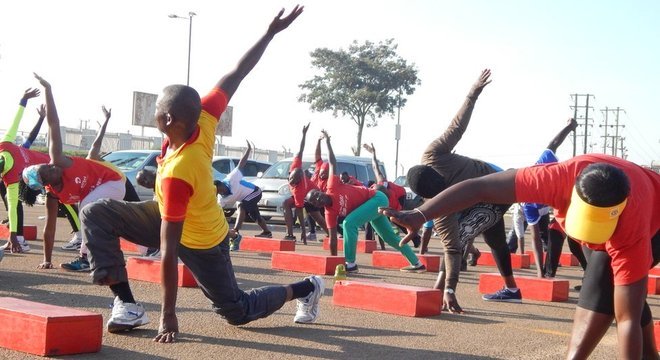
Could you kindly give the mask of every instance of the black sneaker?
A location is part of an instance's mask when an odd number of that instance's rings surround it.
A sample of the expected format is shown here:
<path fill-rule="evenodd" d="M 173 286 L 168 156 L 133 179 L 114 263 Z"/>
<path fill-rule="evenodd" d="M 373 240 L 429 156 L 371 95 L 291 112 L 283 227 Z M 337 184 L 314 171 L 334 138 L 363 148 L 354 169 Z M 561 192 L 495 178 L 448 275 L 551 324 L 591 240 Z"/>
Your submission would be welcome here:
<path fill-rule="evenodd" d="M 358 266 L 357 264 L 353 264 L 355 265 L 349 267 L 349 266 L 347 263 L 345 267 L 347 273 L 358 273 Z"/>
<path fill-rule="evenodd" d="M 287 234 L 284 238 L 284 240 L 287 240 L 296 241 L 296 237 L 295 235 Z"/>
<path fill-rule="evenodd" d="M 494 293 L 490 294 L 484 294 L 482 297 L 483 300 L 488 301 L 504 302 L 521 303 L 522 301 L 521 292 L 519 289 L 515 292 L 505 287 L 504 288 Z"/>
<path fill-rule="evenodd" d="M 412 265 L 405 267 L 401 268 L 400 271 L 404 272 L 415 273 L 419 273 L 426 272 L 427 270 L 427 268 L 421 263 L 417 264 L 419 265 Z"/>
<path fill-rule="evenodd" d="M 262 238 L 272 238 L 272 232 L 268 231 L 268 232 L 263 231 L 265 232 L 263 232 L 259 234 L 255 235 L 255 237 Z"/>

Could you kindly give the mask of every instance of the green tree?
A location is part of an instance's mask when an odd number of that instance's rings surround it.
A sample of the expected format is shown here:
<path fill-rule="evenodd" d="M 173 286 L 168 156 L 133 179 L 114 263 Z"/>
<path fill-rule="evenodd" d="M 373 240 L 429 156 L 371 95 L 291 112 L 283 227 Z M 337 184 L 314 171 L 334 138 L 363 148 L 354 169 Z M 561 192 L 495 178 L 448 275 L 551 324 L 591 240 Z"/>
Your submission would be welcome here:
<path fill-rule="evenodd" d="M 312 58 L 312 66 L 321 70 L 320 74 L 298 86 L 304 91 L 297 101 L 309 103 L 312 110 L 317 112 L 332 111 L 334 117 L 341 115 L 350 117 L 358 127 L 356 146 L 351 148 L 356 156 L 360 155 L 364 126 L 373 127 L 378 125 L 378 119 L 385 115 L 393 116 L 395 111 L 399 106 L 404 107 L 406 103 L 405 96 L 413 94 L 416 86 L 421 83 L 414 64 L 410 64 L 396 53 L 398 45 L 394 43 L 394 39 L 388 39 L 377 44 L 369 41 L 359 44 L 354 40 L 347 50 L 341 49 L 337 51 L 325 48 L 317 48 L 310 54 Z"/>

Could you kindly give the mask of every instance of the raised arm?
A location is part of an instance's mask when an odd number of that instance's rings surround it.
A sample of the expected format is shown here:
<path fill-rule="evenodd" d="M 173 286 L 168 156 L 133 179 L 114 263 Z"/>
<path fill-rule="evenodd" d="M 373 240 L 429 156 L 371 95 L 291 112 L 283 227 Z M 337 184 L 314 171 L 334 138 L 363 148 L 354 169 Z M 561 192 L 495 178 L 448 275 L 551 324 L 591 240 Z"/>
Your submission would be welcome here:
<path fill-rule="evenodd" d="M 336 174 L 337 168 L 336 158 L 335 157 L 334 152 L 331 145 L 330 137 L 327 132 L 326 130 L 322 130 L 323 136 L 325 137 L 328 150 L 328 154 L 329 172 L 328 176 L 331 177 Z"/>
<path fill-rule="evenodd" d="M 389 209 L 385 209 L 381 211 L 394 222 L 409 229 L 407 236 L 402 240 L 401 245 L 409 242 L 425 221 L 446 216 L 467 208 L 480 202 L 496 204 L 504 204 L 516 202 L 515 193 L 515 178 L 517 170 L 513 169 L 463 181 L 448 188 L 433 198 L 427 201 L 414 210 L 397 212 Z"/>
<path fill-rule="evenodd" d="M 244 78 L 255 66 L 259 61 L 268 45 L 275 35 L 286 28 L 304 11 L 302 6 L 296 5 L 292 11 L 286 17 L 282 18 L 285 9 L 280 10 L 280 11 L 270 24 L 267 31 L 245 54 L 237 64 L 236 68 L 219 80 L 216 86 L 224 91 L 229 101 Z"/>
<path fill-rule="evenodd" d="M 26 139 L 22 145 L 22 147 L 29 149 L 38 135 L 41 127 L 46 116 L 46 109 L 44 104 L 41 104 L 37 109 L 39 117 L 37 122 L 31 131 L 29 135 L 28 139 Z"/>
<path fill-rule="evenodd" d="M 578 125 L 577 121 L 573 118 L 570 118 L 567 123 L 567 124 L 552 140 L 546 148 L 556 153 L 557 149 L 563 142 L 570 132 L 575 130 Z"/>
<path fill-rule="evenodd" d="M 111 109 L 106 109 L 106 107 L 102 105 L 102 109 L 105 118 L 104 123 L 100 124 L 100 128 L 94 141 L 87 155 L 87 159 L 99 160 L 101 159 L 100 154 L 101 147 L 104 136 L 106 131 L 107 125 L 111 116 Z"/>
<path fill-rule="evenodd" d="M 374 146 L 372 142 L 370 145 L 365 143 L 364 145 L 363 143 L 363 148 L 372 154 L 372 164 L 373 170 L 377 178 L 377 183 L 382 183 L 386 181 L 386 178 L 382 173 L 378 164 L 375 147 Z"/>
<path fill-rule="evenodd" d="M 321 142 L 323 141 L 324 137 L 324 135 L 322 135 L 318 138 L 315 152 L 315 162 L 317 162 L 321 160 Z"/>
<path fill-rule="evenodd" d="M 305 145 L 306 139 L 306 134 L 308 129 L 310 125 L 310 123 L 309 123 L 305 126 L 303 126 L 302 133 L 302 137 L 299 149 L 297 156 L 298 158 L 302 159 Z"/>
<path fill-rule="evenodd" d="M 29 99 L 39 96 L 40 92 L 38 89 L 27 88 L 24 93 L 24 94 L 20 101 L 18 110 L 13 121 L 9 127 L 2 140 L 2 142 L 12 142 L 15 140 L 19 124 L 23 116 L 25 108 Z"/>
<path fill-rule="evenodd" d="M 246 150 L 239 162 L 237 166 L 238 170 L 242 172 L 242 168 L 243 169 L 252 150 L 250 142 L 246 140 L 247 146 Z"/>
<path fill-rule="evenodd" d="M 49 153 L 51 161 L 53 164 L 64 167 L 69 167 L 72 160 L 64 155 L 62 149 L 62 143 L 59 118 L 58 116 L 50 83 L 35 73 L 34 75 L 45 89 L 47 115 L 46 117 L 49 127 L 49 135 L 50 139 L 49 146 Z"/>
<path fill-rule="evenodd" d="M 452 120 L 450 124 L 443 134 L 433 142 L 431 144 L 425 153 L 431 152 L 441 154 L 450 153 L 461 139 L 468 126 L 476 101 L 485 86 L 491 82 L 490 78 L 491 72 L 489 68 L 482 71 L 479 77 L 472 86 L 462 106 Z"/>

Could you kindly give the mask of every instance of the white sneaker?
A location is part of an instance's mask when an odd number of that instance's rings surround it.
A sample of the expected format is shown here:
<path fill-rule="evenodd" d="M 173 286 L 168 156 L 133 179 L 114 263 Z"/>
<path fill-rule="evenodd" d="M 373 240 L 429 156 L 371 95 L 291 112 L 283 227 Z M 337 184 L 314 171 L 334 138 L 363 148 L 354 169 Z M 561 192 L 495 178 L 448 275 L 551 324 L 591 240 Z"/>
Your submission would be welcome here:
<path fill-rule="evenodd" d="M 113 333 L 128 331 L 136 327 L 150 323 L 148 317 L 142 305 L 138 303 L 125 303 L 120 300 L 119 297 L 115 297 L 111 316 L 107 323 L 107 328 L 108 332 Z"/>
<path fill-rule="evenodd" d="M 307 278 L 314 286 L 314 291 L 304 298 L 297 299 L 297 311 L 293 321 L 296 323 L 311 323 L 315 321 L 319 312 L 319 301 L 324 292 L 324 281 L 322 277 L 318 276 L 311 276 Z"/>
<path fill-rule="evenodd" d="M 80 250 L 82 242 L 82 237 L 80 232 L 75 232 L 69 242 L 61 247 L 62 250 L 71 251 L 76 251 Z"/>
<path fill-rule="evenodd" d="M 29 245 L 23 236 L 17 236 L 19 244 L 20 244 L 22 252 L 25 253 L 30 251 L 31 250 Z"/>

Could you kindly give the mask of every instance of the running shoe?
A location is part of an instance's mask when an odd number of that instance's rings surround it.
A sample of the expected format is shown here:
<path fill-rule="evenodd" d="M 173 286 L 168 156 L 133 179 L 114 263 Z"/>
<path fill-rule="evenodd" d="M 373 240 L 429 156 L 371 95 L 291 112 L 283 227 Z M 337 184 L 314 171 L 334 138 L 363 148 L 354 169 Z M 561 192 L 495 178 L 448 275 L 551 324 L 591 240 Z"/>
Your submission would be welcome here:
<path fill-rule="evenodd" d="M 505 287 L 504 288 L 494 293 L 490 294 L 486 294 L 482 296 L 482 300 L 488 301 L 505 302 L 520 303 L 522 302 L 522 298 L 520 289 L 513 291 Z"/>
<path fill-rule="evenodd" d="M 314 285 L 314 289 L 310 294 L 303 298 L 297 299 L 297 310 L 294 319 L 294 323 L 311 323 L 315 321 L 318 316 L 319 310 L 319 301 L 324 292 L 324 281 L 322 277 L 318 276 L 311 276 L 304 279 L 311 281 L 310 282 Z"/>
<path fill-rule="evenodd" d="M 111 316 L 107 323 L 107 331 L 111 333 L 115 333 L 124 331 L 128 331 L 136 327 L 150 323 L 148 317 L 142 305 L 137 303 L 125 303 L 120 300 L 119 297 L 115 297 Z"/>
<path fill-rule="evenodd" d="M 89 272 L 90 270 L 90 265 L 87 259 L 83 257 L 79 256 L 70 262 L 61 264 L 60 265 L 61 268 L 68 271 L 83 272 Z"/>

